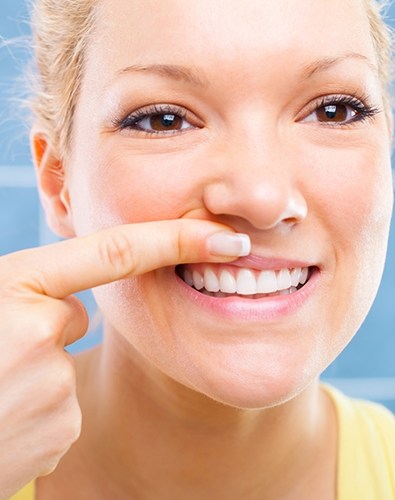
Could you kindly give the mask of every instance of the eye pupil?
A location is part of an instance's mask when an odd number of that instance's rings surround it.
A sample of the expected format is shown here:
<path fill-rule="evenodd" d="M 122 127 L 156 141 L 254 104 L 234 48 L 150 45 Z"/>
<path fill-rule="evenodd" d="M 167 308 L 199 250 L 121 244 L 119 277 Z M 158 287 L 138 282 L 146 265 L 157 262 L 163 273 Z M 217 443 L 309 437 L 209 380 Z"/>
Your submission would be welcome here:
<path fill-rule="evenodd" d="M 325 109 L 326 114 L 329 119 L 334 119 L 336 118 L 337 110 L 337 106 L 333 105 L 329 106 L 326 106 Z"/>
<path fill-rule="evenodd" d="M 167 127 L 173 125 L 176 117 L 174 116 L 176 115 L 167 114 L 162 116 L 162 124 Z"/>
<path fill-rule="evenodd" d="M 323 107 L 317 110 L 317 115 L 320 122 L 333 122 L 340 123 L 346 121 L 348 116 L 347 106 L 343 105 L 333 104 L 323 106 Z"/>
<path fill-rule="evenodd" d="M 152 129 L 156 131 L 171 130 L 179 130 L 182 125 L 182 118 L 174 114 L 158 114 L 151 116 L 150 120 Z"/>

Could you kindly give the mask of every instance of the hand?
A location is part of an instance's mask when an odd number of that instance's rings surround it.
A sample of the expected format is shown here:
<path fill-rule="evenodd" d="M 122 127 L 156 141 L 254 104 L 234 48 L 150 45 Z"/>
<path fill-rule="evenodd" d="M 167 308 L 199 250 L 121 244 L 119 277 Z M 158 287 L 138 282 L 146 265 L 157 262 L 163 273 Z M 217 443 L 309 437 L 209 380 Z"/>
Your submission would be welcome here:
<path fill-rule="evenodd" d="M 248 236 L 234 234 L 227 227 L 207 221 L 183 219 L 120 226 L 87 236 L 73 239 L 45 247 L 18 252 L 0 258 L 0 499 L 7 498 L 35 478 L 52 472 L 62 457 L 79 437 L 81 426 L 81 413 L 76 394 L 76 380 L 73 358 L 63 348 L 85 335 L 88 325 L 88 317 L 85 308 L 73 293 L 170 265 L 197 262 L 225 262 L 250 253 Z"/>

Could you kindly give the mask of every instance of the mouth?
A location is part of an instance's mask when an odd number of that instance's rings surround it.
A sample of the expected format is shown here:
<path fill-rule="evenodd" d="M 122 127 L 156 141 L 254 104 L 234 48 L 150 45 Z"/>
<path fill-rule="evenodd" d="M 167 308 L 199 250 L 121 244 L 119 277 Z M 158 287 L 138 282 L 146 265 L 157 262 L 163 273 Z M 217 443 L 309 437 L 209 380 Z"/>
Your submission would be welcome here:
<path fill-rule="evenodd" d="M 220 264 L 201 264 L 180 265 L 176 267 L 176 273 L 188 286 L 205 295 L 218 298 L 237 297 L 251 299 L 261 299 L 294 294 L 303 288 L 309 281 L 314 272 L 318 270 L 316 266 L 258 270 L 251 268 Z"/>

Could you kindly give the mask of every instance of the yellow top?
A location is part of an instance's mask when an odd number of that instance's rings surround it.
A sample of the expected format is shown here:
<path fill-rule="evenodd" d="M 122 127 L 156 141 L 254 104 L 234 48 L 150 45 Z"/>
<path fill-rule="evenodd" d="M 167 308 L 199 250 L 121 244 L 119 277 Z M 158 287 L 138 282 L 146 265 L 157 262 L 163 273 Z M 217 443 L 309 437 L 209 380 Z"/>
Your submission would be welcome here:
<path fill-rule="evenodd" d="M 27 485 L 21 490 L 13 496 L 10 500 L 34 500 L 35 498 L 35 486 L 34 482 L 32 482 Z"/>
<path fill-rule="evenodd" d="M 323 385 L 331 397 L 336 407 L 338 420 L 339 438 L 338 449 L 337 500 L 395 500 L 395 417 L 390 411 L 378 404 L 349 398 L 334 388 Z"/>
<path fill-rule="evenodd" d="M 339 433 L 338 456 L 337 500 L 395 500 L 395 417 L 385 408 L 377 404 L 348 398 L 339 391 L 324 384 L 323 388 L 329 394 L 335 405 L 337 412 Z M 35 500 L 35 495 L 34 481 L 8 500 Z"/>

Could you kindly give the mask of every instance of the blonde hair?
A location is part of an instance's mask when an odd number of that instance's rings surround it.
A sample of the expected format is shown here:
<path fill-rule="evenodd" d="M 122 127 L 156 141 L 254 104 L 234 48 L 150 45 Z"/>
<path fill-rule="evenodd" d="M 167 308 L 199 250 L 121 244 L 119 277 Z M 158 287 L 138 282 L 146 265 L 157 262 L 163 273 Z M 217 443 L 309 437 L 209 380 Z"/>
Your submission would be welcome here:
<path fill-rule="evenodd" d="M 57 149 L 59 156 L 63 156 L 70 144 L 74 112 L 84 71 L 84 57 L 94 26 L 95 7 L 100 0 L 35 0 L 33 4 L 32 26 L 34 46 L 35 73 L 36 75 L 32 99 L 32 107 L 38 128 L 44 131 L 52 145 Z M 369 20 L 372 38 L 377 55 L 379 73 L 383 88 L 383 95 L 387 116 L 391 122 L 390 92 L 389 88 L 392 77 L 391 51 L 391 38 L 390 31 L 383 18 L 384 3 L 376 0 L 362 0 Z"/>
<path fill-rule="evenodd" d="M 392 48 L 393 38 L 392 33 L 389 27 L 385 22 L 384 15 L 391 1 L 387 0 L 378 1 L 376 0 L 363 0 L 370 25 L 370 30 L 374 47 L 376 52 L 378 66 L 379 76 L 382 86 L 382 91 L 385 111 L 392 134 L 392 125 L 393 119 L 392 117 L 391 92 L 390 86 L 393 78 L 393 71 Z"/>
<path fill-rule="evenodd" d="M 98 0 L 35 0 L 32 4 L 32 18 L 31 22 L 33 35 L 34 65 L 33 92 L 31 104 L 37 128 L 44 131 L 53 147 L 57 149 L 60 156 L 64 155 L 70 142 L 74 112 L 84 71 L 84 57 L 89 39 L 94 26 L 94 8 Z"/>

